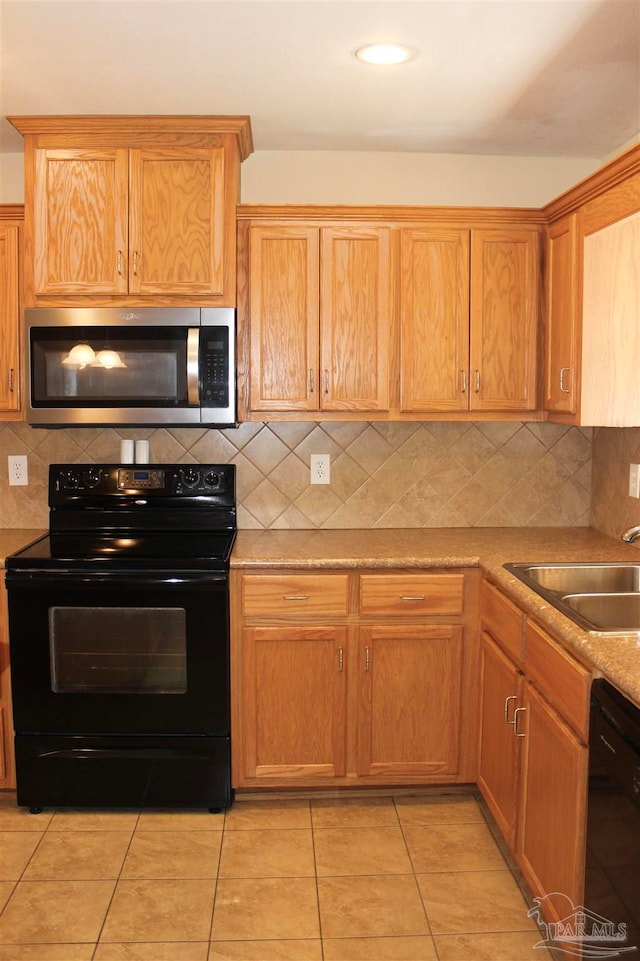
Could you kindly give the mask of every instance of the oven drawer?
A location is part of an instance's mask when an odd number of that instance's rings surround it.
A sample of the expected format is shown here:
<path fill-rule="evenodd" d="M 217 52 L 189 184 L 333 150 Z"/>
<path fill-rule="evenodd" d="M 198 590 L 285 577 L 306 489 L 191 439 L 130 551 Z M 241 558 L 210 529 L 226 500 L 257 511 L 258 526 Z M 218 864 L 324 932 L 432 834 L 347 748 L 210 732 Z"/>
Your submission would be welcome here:
<path fill-rule="evenodd" d="M 349 578 L 348 574 L 294 574 L 246 575 L 242 577 L 242 601 L 243 613 L 246 617 L 259 616 L 285 616 L 293 614 L 304 615 L 345 616 L 348 611 L 348 590 Z"/>
<path fill-rule="evenodd" d="M 17 805 L 35 808 L 56 806 L 127 807 L 152 807 L 205 806 L 211 809 L 225 809 L 231 804 L 230 769 L 230 737 L 107 737 L 42 735 L 18 735 L 16 739 Z"/>

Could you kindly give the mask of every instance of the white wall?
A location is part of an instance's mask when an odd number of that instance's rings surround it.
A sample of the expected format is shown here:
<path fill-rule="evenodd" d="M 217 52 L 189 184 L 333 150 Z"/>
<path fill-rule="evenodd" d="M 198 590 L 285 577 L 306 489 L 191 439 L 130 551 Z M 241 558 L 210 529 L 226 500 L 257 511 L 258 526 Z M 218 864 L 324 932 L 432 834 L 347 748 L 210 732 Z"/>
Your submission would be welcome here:
<path fill-rule="evenodd" d="M 541 207 L 601 166 L 596 158 L 538 158 L 378 152 L 260 151 L 253 154 L 243 163 L 241 199 L 245 203 L 273 203 L 455 205 Z"/>
<path fill-rule="evenodd" d="M 242 202 L 250 203 L 383 204 L 510 206 L 541 207 L 600 166 L 599 159 L 581 158 L 536 158 L 379 152 L 281 151 L 257 151 L 242 164 Z M 20 203 L 24 201 L 23 154 L 0 154 L 0 203 Z"/>

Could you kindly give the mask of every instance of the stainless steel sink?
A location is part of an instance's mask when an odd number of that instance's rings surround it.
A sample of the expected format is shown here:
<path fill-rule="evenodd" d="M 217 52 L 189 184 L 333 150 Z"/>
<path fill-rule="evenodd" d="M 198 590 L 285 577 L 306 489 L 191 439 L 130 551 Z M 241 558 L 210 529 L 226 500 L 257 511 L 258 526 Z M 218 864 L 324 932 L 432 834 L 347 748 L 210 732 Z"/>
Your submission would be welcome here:
<path fill-rule="evenodd" d="M 528 580 L 537 586 L 563 595 L 570 594 L 611 593 L 634 592 L 640 591 L 640 564 L 591 564 L 587 563 L 577 564 L 508 564 L 504 566 L 523 580 Z"/>
<path fill-rule="evenodd" d="M 605 633 L 640 633 L 640 564 L 628 563 L 508 563 L 503 566 L 551 604 L 587 631 Z"/>
<path fill-rule="evenodd" d="M 568 595 L 563 598 L 565 604 L 596 629 L 605 632 L 621 632 L 640 631 L 640 593 L 607 593 L 603 594 L 586 594 Z"/>

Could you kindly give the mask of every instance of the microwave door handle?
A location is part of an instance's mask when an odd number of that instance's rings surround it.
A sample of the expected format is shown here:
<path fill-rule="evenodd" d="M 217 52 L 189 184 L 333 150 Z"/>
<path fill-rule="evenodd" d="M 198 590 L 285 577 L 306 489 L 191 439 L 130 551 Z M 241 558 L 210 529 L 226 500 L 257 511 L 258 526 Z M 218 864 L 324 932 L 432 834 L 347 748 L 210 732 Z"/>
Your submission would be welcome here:
<path fill-rule="evenodd" d="M 187 397 L 189 405 L 194 406 L 198 406 L 200 402 L 199 393 L 199 336 L 200 332 L 199 328 L 189 328 L 187 335 Z"/>

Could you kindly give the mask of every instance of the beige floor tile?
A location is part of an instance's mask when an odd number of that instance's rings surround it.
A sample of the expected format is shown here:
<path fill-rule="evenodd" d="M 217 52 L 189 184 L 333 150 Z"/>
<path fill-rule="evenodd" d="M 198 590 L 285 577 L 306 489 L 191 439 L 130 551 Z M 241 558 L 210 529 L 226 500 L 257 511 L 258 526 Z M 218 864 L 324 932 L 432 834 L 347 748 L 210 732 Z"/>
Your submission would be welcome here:
<path fill-rule="evenodd" d="M 533 948 L 540 939 L 539 934 L 519 932 L 517 933 L 469 934 L 437 936 L 435 940 L 440 961 L 552 961 L 551 956 L 545 948 Z"/>
<path fill-rule="evenodd" d="M 218 870 L 222 832 L 198 831 L 147 831 L 135 830 L 122 870 L 122 878 L 169 878 L 216 879 Z"/>
<path fill-rule="evenodd" d="M 322 961 L 322 943 L 319 939 L 233 941 L 211 941 L 208 961 Z"/>
<path fill-rule="evenodd" d="M 42 837 L 40 833 L 9 831 L 0 833 L 0 880 L 17 880 L 21 877 Z"/>
<path fill-rule="evenodd" d="M 16 885 L 14 881 L 0 881 L 0 912 L 2 910 L 9 899 Z"/>
<path fill-rule="evenodd" d="M 400 797 L 395 799 L 395 805 L 400 823 L 404 825 L 431 825 L 435 823 L 444 823 L 485 822 L 479 805 L 473 796 L 462 794 L 453 794 L 430 797 Z"/>
<path fill-rule="evenodd" d="M 323 938 L 364 937 L 380 937 L 398 935 L 426 935 L 430 933 L 414 875 L 318 878 L 319 904 Z"/>
<path fill-rule="evenodd" d="M 104 880 L 86 881 L 24 881 L 19 883 L 0 917 L 0 944 L 25 943 L 73 943 L 96 942 L 113 892 L 114 882 Z"/>
<path fill-rule="evenodd" d="M 265 829 L 299 829 L 311 827 L 310 805 L 308 800 L 283 800 L 278 801 L 238 801 L 227 811 L 225 829 L 230 830 Z"/>
<path fill-rule="evenodd" d="M 315 871 L 312 830 L 288 829 L 269 829 L 263 830 L 226 831 L 223 842 L 219 876 L 223 878 L 314 877 Z"/>
<path fill-rule="evenodd" d="M 101 942 L 156 941 L 203 941 L 208 939 L 215 891 L 215 882 L 211 880 L 122 880 L 118 882 L 100 939 Z"/>
<path fill-rule="evenodd" d="M 207 941 L 175 942 L 153 942 L 99 943 L 93 961 L 207 961 L 209 945 Z"/>
<path fill-rule="evenodd" d="M 211 938 L 216 941 L 263 939 L 314 939 L 320 937 L 315 879 L 308 878 L 270 878 L 266 879 L 221 879 L 218 883 Z"/>
<path fill-rule="evenodd" d="M 323 943 L 324 961 L 438 961 L 433 941 L 430 936 L 414 936 L 412 937 L 359 938 L 324 939 Z"/>
<path fill-rule="evenodd" d="M 411 824 L 404 825 L 404 835 L 414 868 L 417 873 L 433 871 L 469 871 L 508 868 L 486 823 L 467 823 L 465 824 L 433 824 L 427 827 Z"/>
<path fill-rule="evenodd" d="M 138 813 L 130 811 L 114 811 L 74 810 L 68 809 L 63 811 L 56 811 L 49 826 L 49 830 L 54 831 L 133 831 L 138 821 Z"/>
<path fill-rule="evenodd" d="M 399 824 L 392 797 L 363 799 L 349 798 L 314 799 L 311 803 L 311 809 L 314 828 L 365 827 L 392 826 Z"/>
<path fill-rule="evenodd" d="M 47 880 L 116 879 L 121 869 L 131 837 L 130 832 L 78 831 L 80 832 L 48 832 L 42 840 L 24 873 L 24 880 Z"/>
<path fill-rule="evenodd" d="M 173 810 L 168 811 L 158 810 L 141 811 L 137 824 L 137 829 L 143 831 L 208 831 L 221 832 L 225 825 L 225 814 L 222 812 L 214 814 L 202 809 L 195 811 Z"/>
<path fill-rule="evenodd" d="M 528 907 L 511 873 L 507 871 L 471 871 L 418 875 L 418 881 L 433 934 L 446 934 L 492 932 L 535 931 L 535 924 L 527 915 Z"/>
<path fill-rule="evenodd" d="M 48 944 L 0 945 L 0 961 L 92 961 L 96 943 L 74 944 Z"/>
<path fill-rule="evenodd" d="M 408 874 L 412 873 L 412 867 L 400 827 L 325 828 L 314 830 L 314 838 L 317 876 Z"/>
<path fill-rule="evenodd" d="M 0 831 L 37 831 L 41 832 L 46 829 L 53 817 L 53 812 L 43 812 L 34 815 L 30 814 L 28 809 L 16 806 L 15 794 L 2 792 L 0 799 Z"/>

